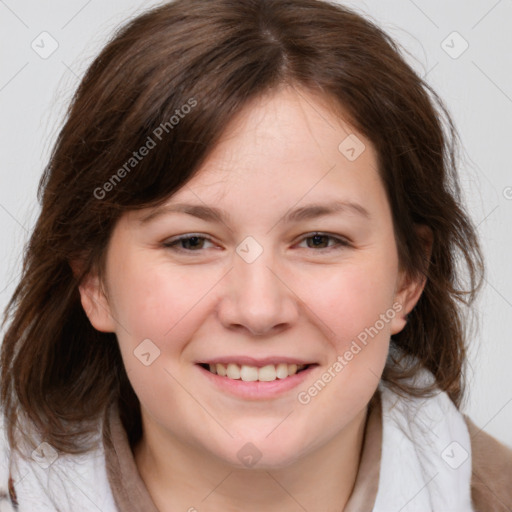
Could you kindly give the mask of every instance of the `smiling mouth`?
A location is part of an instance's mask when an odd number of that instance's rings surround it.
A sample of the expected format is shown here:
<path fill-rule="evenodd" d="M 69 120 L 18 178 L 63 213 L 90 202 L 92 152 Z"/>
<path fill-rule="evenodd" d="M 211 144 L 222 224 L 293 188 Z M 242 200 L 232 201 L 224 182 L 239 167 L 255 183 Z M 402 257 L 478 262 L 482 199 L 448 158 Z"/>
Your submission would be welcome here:
<path fill-rule="evenodd" d="M 317 364 L 303 364 L 299 365 L 295 364 L 280 363 L 275 365 L 271 364 L 260 367 L 245 365 L 240 365 L 233 363 L 218 363 L 214 364 L 200 363 L 199 365 L 210 372 L 219 376 L 234 380 L 241 380 L 247 382 L 253 382 L 257 381 L 264 382 L 271 382 L 277 380 L 283 380 L 316 365 Z"/>

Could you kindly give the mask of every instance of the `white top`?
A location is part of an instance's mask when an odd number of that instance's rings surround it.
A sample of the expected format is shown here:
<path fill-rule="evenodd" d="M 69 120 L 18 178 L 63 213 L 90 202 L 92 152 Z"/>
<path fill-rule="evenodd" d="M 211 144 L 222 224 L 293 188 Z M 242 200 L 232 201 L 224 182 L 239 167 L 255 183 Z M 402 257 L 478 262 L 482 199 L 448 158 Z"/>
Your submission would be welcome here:
<path fill-rule="evenodd" d="M 464 418 L 451 401 L 446 393 L 442 392 L 431 398 L 401 398 L 381 382 L 380 387 L 382 406 L 382 452 L 378 492 L 373 512 L 473 512 L 471 502 L 471 446 L 469 434 Z M 51 446 L 43 444 L 29 461 L 10 457 L 3 428 L 0 437 L 0 512 L 99 512 L 118 512 L 107 476 L 101 423 L 98 429 L 97 448 L 83 455 L 60 455 L 55 459 L 56 454 Z M 20 508 L 14 509 L 8 498 L 9 463 Z M 417 378 L 431 380 L 431 374 L 425 371 Z"/>

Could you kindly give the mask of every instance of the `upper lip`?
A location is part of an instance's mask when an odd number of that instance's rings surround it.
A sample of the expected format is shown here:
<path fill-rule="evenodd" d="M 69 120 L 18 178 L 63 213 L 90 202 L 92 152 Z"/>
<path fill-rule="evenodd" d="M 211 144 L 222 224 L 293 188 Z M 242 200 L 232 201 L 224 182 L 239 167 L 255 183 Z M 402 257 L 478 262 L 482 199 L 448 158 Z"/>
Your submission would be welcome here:
<path fill-rule="evenodd" d="M 263 358 L 258 358 L 240 355 L 240 356 L 231 355 L 229 356 L 210 358 L 198 361 L 198 364 L 226 364 L 233 363 L 238 365 L 242 365 L 258 367 L 262 367 L 268 365 L 275 365 L 282 363 L 302 365 L 315 364 L 314 362 L 301 359 L 295 357 L 283 356 L 271 356 Z"/>

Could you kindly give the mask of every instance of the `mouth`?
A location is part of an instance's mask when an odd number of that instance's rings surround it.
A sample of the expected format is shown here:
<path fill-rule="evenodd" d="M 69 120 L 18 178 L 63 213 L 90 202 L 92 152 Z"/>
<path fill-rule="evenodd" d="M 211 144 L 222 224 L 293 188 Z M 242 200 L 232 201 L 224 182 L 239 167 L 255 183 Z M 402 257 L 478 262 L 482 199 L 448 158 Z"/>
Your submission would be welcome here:
<path fill-rule="evenodd" d="M 306 364 L 302 364 L 288 363 L 284 362 L 275 364 L 268 364 L 261 366 L 256 366 L 243 364 L 231 363 L 197 363 L 203 368 L 212 374 L 232 380 L 240 380 L 246 382 L 272 382 L 278 380 L 284 380 L 308 370 L 310 368 L 317 365 L 316 363 Z"/>
<path fill-rule="evenodd" d="M 266 401 L 288 396 L 295 389 L 300 386 L 304 386 L 307 379 L 312 379 L 314 370 L 320 365 L 316 363 L 307 364 L 299 361 L 290 360 L 283 363 L 281 358 L 272 358 L 274 361 L 264 360 L 257 361 L 244 357 L 246 365 L 238 359 L 231 358 L 231 362 L 219 360 L 207 362 L 197 362 L 195 366 L 206 383 L 210 384 L 216 391 L 247 401 Z M 237 359 L 238 363 L 232 362 Z"/>

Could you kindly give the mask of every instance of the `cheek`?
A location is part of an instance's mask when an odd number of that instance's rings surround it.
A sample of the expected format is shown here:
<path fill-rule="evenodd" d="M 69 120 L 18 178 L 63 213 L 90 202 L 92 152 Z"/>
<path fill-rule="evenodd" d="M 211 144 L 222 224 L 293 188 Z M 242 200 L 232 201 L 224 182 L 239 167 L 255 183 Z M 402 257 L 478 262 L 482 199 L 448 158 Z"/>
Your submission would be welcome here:
<path fill-rule="evenodd" d="M 178 382 L 182 381 L 179 363 L 181 354 L 201 322 L 200 317 L 203 313 L 201 299 L 212 286 L 213 276 L 207 277 L 199 273 L 179 271 L 167 262 L 157 261 L 150 262 L 133 257 L 111 271 L 111 284 L 116 293 L 112 304 L 118 325 L 116 333 L 126 372 L 134 390 L 142 404 L 156 416 L 163 402 L 176 410 L 187 405 L 190 401 Z M 144 353 L 149 353 L 150 364 L 146 366 L 140 359 Z M 181 413 L 186 414 L 186 407 Z"/>
<path fill-rule="evenodd" d="M 375 265 L 349 265 L 335 269 L 320 269 L 315 273 L 311 273 L 304 285 L 303 297 L 308 297 L 307 303 L 335 336 L 340 350 L 350 340 L 374 325 L 384 314 L 392 315 L 393 311 L 392 307 L 394 296 L 396 277 L 394 267 L 386 265 L 379 265 L 376 261 Z M 383 330 L 385 334 L 389 334 L 390 323 L 388 318 L 384 326 L 378 323 L 379 330 Z"/>
<path fill-rule="evenodd" d="M 392 306 L 394 295 L 394 275 L 390 266 L 367 265 L 344 267 L 335 273 L 330 270 L 330 279 L 323 279 L 319 272 L 312 283 L 302 293 L 307 294 L 309 306 L 334 335 L 330 338 L 329 356 L 326 366 L 309 388 L 302 389 L 298 400 L 305 412 L 314 410 L 318 421 L 332 429 L 332 435 L 351 418 L 355 416 L 370 399 L 378 385 L 388 355 L 391 323 L 396 313 Z"/>
<path fill-rule="evenodd" d="M 141 390 L 159 385 L 156 371 L 146 372 L 147 368 L 166 368 L 174 374 L 180 373 L 180 358 L 196 331 L 201 328 L 209 303 L 207 296 L 222 276 L 222 270 L 198 266 L 185 268 L 181 268 L 171 264 L 164 257 L 150 260 L 136 254 L 123 260 L 121 265 L 111 269 L 111 284 L 116 293 L 111 306 L 119 327 L 116 332 L 126 371 L 134 377 L 133 387 Z M 159 350 L 154 349 L 159 358 L 148 367 L 143 366 L 136 356 L 143 341 L 149 339 Z M 168 387 L 168 376 L 164 375 L 163 380 Z"/>
<path fill-rule="evenodd" d="M 149 262 L 143 259 L 134 257 L 112 272 L 114 287 L 117 291 L 113 304 L 113 309 L 116 319 L 134 340 L 154 337 L 157 340 L 163 340 L 166 334 L 176 329 L 180 320 L 193 311 L 195 305 L 208 288 L 208 281 L 202 273 L 181 271 L 167 262 L 156 260 Z"/>
<path fill-rule="evenodd" d="M 311 390 L 311 396 L 317 407 L 337 410 L 343 417 L 357 412 L 362 404 L 366 404 L 377 387 L 388 355 L 391 323 L 396 314 L 393 307 L 397 268 L 393 259 L 393 254 L 389 254 L 387 258 L 358 259 L 358 261 L 340 266 L 337 270 L 330 268 L 318 269 L 317 274 L 309 274 L 306 288 L 301 295 L 308 298 L 308 305 L 320 319 L 326 328 L 326 338 L 330 340 L 329 354 L 326 371 L 322 377 L 327 384 L 329 391 L 316 394 L 318 389 L 322 389 L 322 382 Z M 327 328 L 331 335 L 327 337 Z"/>

